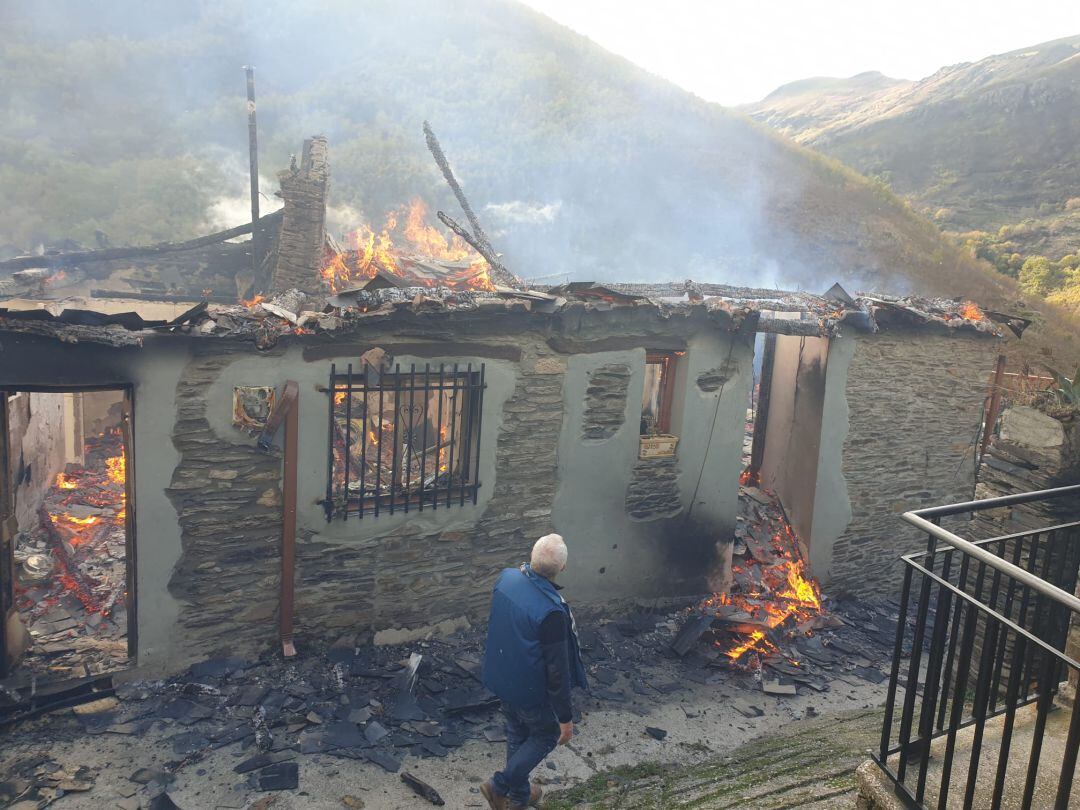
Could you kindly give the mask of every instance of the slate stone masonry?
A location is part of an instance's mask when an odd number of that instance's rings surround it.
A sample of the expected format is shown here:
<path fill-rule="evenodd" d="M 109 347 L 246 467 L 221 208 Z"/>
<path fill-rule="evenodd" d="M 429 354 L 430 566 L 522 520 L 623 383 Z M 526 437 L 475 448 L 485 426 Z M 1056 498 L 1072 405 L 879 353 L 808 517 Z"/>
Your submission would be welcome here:
<path fill-rule="evenodd" d="M 551 512 L 556 483 L 556 450 L 561 423 L 565 361 L 525 340 L 514 391 L 504 405 L 495 456 L 495 481 L 481 481 L 482 487 L 495 487 L 486 508 L 452 506 L 456 517 L 468 525 L 440 531 L 423 530 L 414 517 L 401 515 L 385 518 L 388 531 L 363 544 L 345 543 L 314 533 L 298 546 L 297 619 L 308 633 L 332 638 L 346 631 L 430 626 L 434 622 L 464 615 L 474 622 L 486 618 L 492 584 L 499 569 L 524 562 L 535 538 L 552 531 Z"/>
<path fill-rule="evenodd" d="M 604 440 L 613 436 L 624 423 L 629 382 L 631 371 L 627 364 L 610 364 L 596 368 L 589 373 L 585 407 L 583 418 L 582 439 L 587 440 Z"/>
<path fill-rule="evenodd" d="M 901 555 L 921 547 L 923 539 L 899 518 L 904 511 L 972 499 L 974 492 L 974 445 L 981 422 L 982 407 L 998 347 L 996 341 L 982 337 L 911 332 L 895 329 L 859 339 L 848 373 L 846 395 L 849 408 L 849 428 L 843 451 L 843 470 L 853 515 L 848 529 L 835 542 L 830 573 L 830 590 L 864 596 L 898 592 L 902 584 Z"/>
<path fill-rule="evenodd" d="M 675 458 L 659 458 L 657 459 L 641 459 L 635 464 L 626 496 L 626 509 L 632 518 L 642 520 L 671 517 L 678 515 L 683 510 L 678 485 L 678 466 Z"/>
<path fill-rule="evenodd" d="M 169 591 L 181 604 L 179 622 L 186 652 L 212 652 L 245 640 L 262 641 L 273 638 L 277 599 L 281 521 L 280 457 L 260 452 L 253 445 L 221 441 L 207 421 L 206 402 L 209 387 L 242 350 L 216 342 L 194 348 L 194 354 L 176 387 L 177 420 L 173 430 L 173 442 L 181 457 L 167 492 L 179 516 L 182 552 L 169 583 Z"/>

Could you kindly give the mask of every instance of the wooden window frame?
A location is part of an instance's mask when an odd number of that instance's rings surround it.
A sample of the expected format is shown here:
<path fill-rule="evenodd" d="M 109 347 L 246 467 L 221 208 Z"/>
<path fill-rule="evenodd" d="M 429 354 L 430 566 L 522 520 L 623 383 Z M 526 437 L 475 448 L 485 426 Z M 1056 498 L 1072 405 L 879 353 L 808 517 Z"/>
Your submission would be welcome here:
<path fill-rule="evenodd" d="M 675 387 L 675 379 L 679 360 L 684 353 L 669 351 L 646 351 L 646 365 L 655 364 L 660 364 L 661 368 L 659 412 L 657 418 L 657 431 L 662 434 L 671 434 L 671 420 Z"/>

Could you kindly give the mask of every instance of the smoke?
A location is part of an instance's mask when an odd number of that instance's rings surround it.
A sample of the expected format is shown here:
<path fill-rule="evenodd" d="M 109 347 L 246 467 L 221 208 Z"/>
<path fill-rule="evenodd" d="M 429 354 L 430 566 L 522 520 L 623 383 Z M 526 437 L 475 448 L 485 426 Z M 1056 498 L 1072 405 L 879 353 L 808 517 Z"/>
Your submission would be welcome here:
<path fill-rule="evenodd" d="M 46 172 L 49 154 L 67 154 L 87 164 L 128 161 L 138 182 L 154 189 L 152 177 L 139 174 L 141 161 L 196 156 L 225 178 L 202 213 L 208 228 L 228 227 L 249 219 L 243 64 L 257 64 L 259 147 L 263 212 L 277 209 L 275 172 L 316 132 L 329 137 L 332 178 L 328 229 L 339 235 L 416 197 L 460 219 L 460 212 L 425 148 L 420 123 L 429 119 L 507 266 L 523 277 L 541 278 L 559 272 L 576 279 L 710 282 L 823 289 L 835 280 L 881 278 L 883 270 L 864 254 L 865 226 L 842 200 L 828 198 L 844 183 L 797 150 L 748 121 L 666 83 L 523 6 L 501 0 L 466 0 L 449 6 L 437 0 L 330 0 L 153 4 L 124 0 L 92 5 L 74 0 L 9 0 L 0 12 L 0 21 L 26 58 L 0 68 L 13 100 L 0 123 L 0 171 L 25 159 L 22 145 L 30 129 Z M 9 200 L 0 184 L 0 205 L 46 221 L 55 198 Z M 164 211 L 183 202 L 163 193 L 149 196 Z M 108 198 L 109 188 L 81 188 L 98 201 Z"/>
<path fill-rule="evenodd" d="M 551 203 L 534 203 L 518 200 L 498 204 L 488 203 L 484 209 L 490 214 L 497 225 L 530 225 L 549 224 L 554 222 L 562 206 L 562 201 Z"/>
<path fill-rule="evenodd" d="M 244 192 L 219 196 L 211 202 L 206 213 L 206 227 L 210 230 L 225 230 L 250 221 L 251 217 L 250 190 Z M 260 174 L 260 216 L 264 216 L 280 209 L 284 205 L 280 197 L 267 195 L 266 190 L 276 187 L 265 177 Z"/>

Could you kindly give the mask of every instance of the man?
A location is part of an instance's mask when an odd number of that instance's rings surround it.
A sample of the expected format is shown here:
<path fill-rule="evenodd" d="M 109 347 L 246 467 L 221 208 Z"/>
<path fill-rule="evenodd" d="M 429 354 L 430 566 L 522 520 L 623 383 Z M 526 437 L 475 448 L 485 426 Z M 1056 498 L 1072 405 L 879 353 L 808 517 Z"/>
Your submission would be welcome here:
<path fill-rule="evenodd" d="M 506 767 L 480 788 L 492 810 L 522 810 L 528 805 L 539 807 L 541 788 L 528 782 L 531 772 L 556 746 L 570 742 L 573 731 L 570 688 L 587 686 L 574 620 L 568 604 L 559 594 L 554 579 L 566 568 L 567 548 L 561 535 L 550 534 L 540 538 L 533 546 L 530 563 L 503 570 L 494 589 L 483 672 L 483 683 L 501 700 L 506 722 L 507 744 Z"/>

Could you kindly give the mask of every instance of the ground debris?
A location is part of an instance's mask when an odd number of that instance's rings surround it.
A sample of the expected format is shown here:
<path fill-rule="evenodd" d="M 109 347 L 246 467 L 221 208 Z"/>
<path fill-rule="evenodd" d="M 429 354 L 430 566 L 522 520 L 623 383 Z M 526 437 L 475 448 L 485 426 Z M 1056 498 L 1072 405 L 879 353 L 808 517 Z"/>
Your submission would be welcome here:
<path fill-rule="evenodd" d="M 445 805 L 445 802 L 437 791 L 432 787 L 407 771 L 400 774 L 401 781 L 411 788 L 415 793 L 434 805 L 439 806 Z"/>

